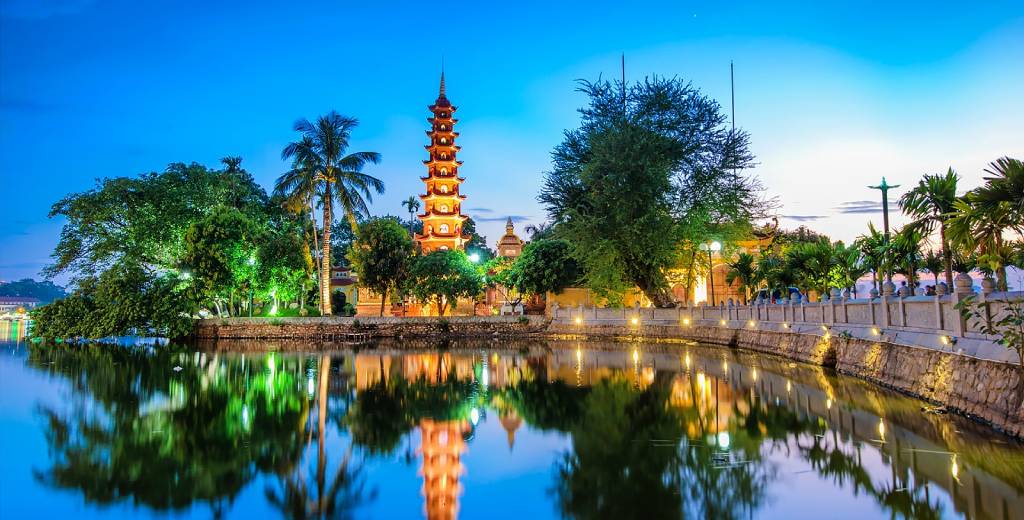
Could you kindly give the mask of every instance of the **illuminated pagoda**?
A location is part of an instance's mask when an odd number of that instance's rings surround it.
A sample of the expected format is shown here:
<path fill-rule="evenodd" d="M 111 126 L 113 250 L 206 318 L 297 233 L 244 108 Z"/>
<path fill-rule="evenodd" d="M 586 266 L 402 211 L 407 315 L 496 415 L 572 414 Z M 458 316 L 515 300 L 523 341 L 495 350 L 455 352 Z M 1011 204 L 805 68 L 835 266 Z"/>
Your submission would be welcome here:
<path fill-rule="evenodd" d="M 455 158 L 460 148 L 455 145 L 455 139 L 459 134 L 452 129 L 458 121 L 452 117 L 456 109 L 446 97 L 444 72 L 441 72 L 439 95 L 434 104 L 427 108 L 434 114 L 428 120 L 431 124 L 431 129 L 427 133 L 431 143 L 425 146 L 429 153 L 429 159 L 423 161 L 427 168 L 427 176 L 422 178 L 426 187 L 426 193 L 419 198 L 423 201 L 424 212 L 418 216 L 423 224 L 423 232 L 414 237 L 423 253 L 439 250 L 463 249 L 470 237 L 463 235 L 463 225 L 468 216 L 461 214 L 461 206 L 465 196 L 460 194 L 460 185 L 465 179 L 458 177 L 458 170 L 462 163 Z"/>

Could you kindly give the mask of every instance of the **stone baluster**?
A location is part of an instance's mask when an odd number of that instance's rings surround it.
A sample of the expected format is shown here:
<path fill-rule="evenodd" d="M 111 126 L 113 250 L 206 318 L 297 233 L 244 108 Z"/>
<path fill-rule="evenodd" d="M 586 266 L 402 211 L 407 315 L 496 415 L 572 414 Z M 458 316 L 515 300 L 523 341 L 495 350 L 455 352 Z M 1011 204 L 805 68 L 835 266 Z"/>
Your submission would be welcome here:
<path fill-rule="evenodd" d="M 974 295 L 973 286 L 973 281 L 969 275 L 961 273 L 956 276 L 954 283 L 954 293 L 951 302 L 954 306 L 964 300 Z M 967 328 L 967 322 L 963 315 L 958 313 L 958 316 L 953 325 L 954 333 L 958 336 L 963 336 Z"/>
<path fill-rule="evenodd" d="M 898 309 L 900 320 L 900 326 L 905 328 L 906 323 L 905 294 L 909 293 L 909 288 L 906 292 L 901 289 L 898 299 Z"/>
<path fill-rule="evenodd" d="M 886 327 L 892 327 L 892 319 L 890 309 L 889 302 L 895 292 L 895 285 L 891 281 L 887 281 L 882 284 L 883 292 L 881 297 L 882 311 L 882 324 Z"/>
<path fill-rule="evenodd" d="M 942 296 L 938 294 L 938 290 L 936 290 L 936 294 L 933 298 L 936 330 L 944 330 L 944 317 L 942 309 L 941 297 Z M 938 289 L 938 286 L 935 288 Z"/>

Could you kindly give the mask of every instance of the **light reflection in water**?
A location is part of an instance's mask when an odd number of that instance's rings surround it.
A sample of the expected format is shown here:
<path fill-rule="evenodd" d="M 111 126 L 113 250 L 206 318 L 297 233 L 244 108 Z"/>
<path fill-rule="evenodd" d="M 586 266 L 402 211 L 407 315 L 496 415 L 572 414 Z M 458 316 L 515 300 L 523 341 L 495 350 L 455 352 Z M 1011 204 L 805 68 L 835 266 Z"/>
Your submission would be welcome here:
<path fill-rule="evenodd" d="M 673 347 L 608 345 L 574 343 L 564 348 L 556 344 L 490 351 L 477 347 L 403 353 L 392 346 L 329 353 L 259 353 L 255 367 L 222 343 L 216 352 L 197 354 L 170 350 L 21 348 L 20 370 L 57 375 L 45 381 L 75 388 L 79 398 L 64 403 L 38 403 L 45 419 L 33 433 L 47 441 L 49 450 L 32 463 L 40 476 L 21 485 L 75 491 L 90 509 L 114 502 L 131 504 L 135 513 L 155 514 L 170 509 L 239 507 L 275 510 L 276 504 L 297 504 L 313 517 L 329 506 L 346 508 L 356 516 L 385 516 L 375 508 L 393 512 L 402 499 L 385 491 L 394 485 L 419 487 L 421 501 L 409 505 L 430 518 L 456 518 L 465 494 L 515 510 L 517 501 L 482 483 L 506 474 L 552 502 L 539 515 L 607 517 L 622 516 L 776 516 L 775 504 L 819 499 L 840 510 L 866 500 L 892 516 L 949 516 L 955 512 L 1022 519 L 1022 450 L 1010 441 L 954 417 L 922 414 L 916 401 L 817 368 L 744 353 L 730 353 L 723 362 L 721 350 L 691 347 L 682 354 Z M 121 472 L 139 466 L 165 468 L 181 480 L 170 490 L 160 474 Z M 815 479 L 821 497 L 798 495 L 803 479 Z M 529 480 L 510 468 L 529 463 Z M 239 493 L 248 486 L 266 487 L 266 493 Z M 402 471 L 412 460 L 414 476 Z M 559 449 L 544 448 L 554 438 Z"/>

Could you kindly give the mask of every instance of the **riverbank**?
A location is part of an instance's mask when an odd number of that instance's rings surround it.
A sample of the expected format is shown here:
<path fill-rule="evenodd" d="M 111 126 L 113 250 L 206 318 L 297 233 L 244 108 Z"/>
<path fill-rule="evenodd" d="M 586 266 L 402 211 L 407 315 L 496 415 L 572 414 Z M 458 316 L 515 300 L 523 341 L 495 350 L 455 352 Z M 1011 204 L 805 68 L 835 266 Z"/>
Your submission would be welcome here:
<path fill-rule="evenodd" d="M 246 318 L 203 320 L 197 324 L 196 335 L 200 342 L 213 345 L 219 339 L 242 340 L 274 339 L 297 347 L 308 347 L 310 342 L 357 342 L 383 338 L 414 340 L 418 338 L 471 338 L 598 339 L 615 341 L 696 342 L 750 350 L 826 367 L 920 398 L 1019 438 L 1024 438 L 1024 407 L 1018 389 L 1024 382 L 1017 367 L 1010 363 L 976 358 L 958 353 L 889 342 L 845 336 L 838 332 L 817 333 L 721 327 L 695 324 L 686 327 L 675 325 L 630 325 L 608 324 L 574 325 L 551 321 L 541 316 L 506 317 L 397 318 Z M 416 341 L 408 346 L 416 349 Z"/>

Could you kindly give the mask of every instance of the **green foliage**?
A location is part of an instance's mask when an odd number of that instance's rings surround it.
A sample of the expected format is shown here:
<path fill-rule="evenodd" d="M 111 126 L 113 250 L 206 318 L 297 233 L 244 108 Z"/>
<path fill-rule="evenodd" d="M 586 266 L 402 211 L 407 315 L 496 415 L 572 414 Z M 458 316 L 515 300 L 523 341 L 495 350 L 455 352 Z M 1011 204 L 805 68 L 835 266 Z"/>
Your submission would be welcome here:
<path fill-rule="evenodd" d="M 32 332 L 34 336 L 49 339 L 95 339 L 128 335 L 180 337 L 190 333 L 192 326 L 191 313 L 196 310 L 180 280 L 172 276 L 153 276 L 137 266 L 119 264 L 103 272 L 99 277 L 82 280 L 77 290 L 66 298 L 41 307 L 32 312 L 33 325 Z"/>
<path fill-rule="evenodd" d="M 739 254 L 735 260 L 727 265 L 729 269 L 726 274 L 726 283 L 730 285 L 738 283 L 740 291 L 743 291 L 745 297 L 749 300 L 750 289 L 755 287 L 757 275 L 754 256 L 745 252 Z"/>
<path fill-rule="evenodd" d="M 257 267 L 257 262 L 255 242 L 259 233 L 254 223 L 239 211 L 229 207 L 221 207 L 207 218 L 192 225 L 186 234 L 186 249 L 182 264 L 190 271 L 194 281 L 192 287 L 194 296 L 199 302 L 214 304 L 219 314 L 224 315 L 224 307 L 242 295 L 234 293 L 254 289 Z M 234 308 L 227 312 L 234 314 Z"/>
<path fill-rule="evenodd" d="M 66 297 L 66 293 L 64 288 L 56 285 L 49 281 L 43 281 L 37 282 L 33 279 L 28 278 L 20 280 L 4 283 L 0 283 L 0 296 L 36 298 L 43 304 Z"/>
<path fill-rule="evenodd" d="M 353 230 L 357 227 L 358 220 L 369 215 L 367 203 L 372 202 L 372 192 L 383 194 L 385 184 L 379 179 L 362 172 L 365 165 L 379 163 L 381 154 L 374 152 L 361 152 L 347 153 L 352 131 L 359 125 L 357 120 L 332 111 L 317 120 L 315 124 L 305 119 L 297 120 L 292 128 L 301 134 L 300 139 L 287 145 L 282 151 L 282 158 L 292 160 L 292 168 L 278 179 L 275 186 L 275 193 L 289 202 L 289 206 L 304 214 L 308 206 L 311 219 L 317 199 L 322 210 L 323 230 L 320 272 L 320 302 L 323 315 L 331 315 L 330 286 L 330 267 L 332 260 L 332 245 L 333 205 L 337 204 Z"/>
<path fill-rule="evenodd" d="M 582 275 L 579 265 L 571 255 L 571 247 L 567 241 L 556 239 L 547 239 L 530 242 L 524 248 L 521 255 L 507 269 L 497 272 L 497 283 L 514 289 L 520 296 L 542 295 L 548 292 L 559 293 L 578 282 Z"/>
<path fill-rule="evenodd" d="M 979 303 L 975 296 L 970 296 L 956 304 L 957 308 L 965 319 L 973 320 L 983 333 L 994 336 L 996 342 L 1015 352 L 1018 356 L 1018 366 L 1022 380 L 1018 384 L 1018 395 L 1024 401 L 1024 305 L 1021 301 L 999 300 L 992 302 Z M 991 316 L 992 303 L 998 305 L 998 311 Z"/>
<path fill-rule="evenodd" d="M 59 240 L 52 257 L 54 261 L 43 272 L 49 277 L 68 273 L 75 279 L 96 275 L 116 263 L 131 263 L 157 268 L 174 268 L 185 253 L 184 236 L 188 228 L 221 206 L 232 207 L 247 215 L 264 217 L 267 196 L 245 171 L 215 171 L 198 164 L 174 163 L 164 173 L 147 173 L 135 178 L 121 177 L 101 180 L 93 190 L 69 195 L 52 206 L 49 217 L 66 219 Z"/>
<path fill-rule="evenodd" d="M 413 258 L 413 243 L 411 237 L 395 218 L 375 218 L 361 224 L 358 237 L 349 254 L 349 259 L 359 276 L 359 283 L 381 295 L 381 307 L 380 314 L 383 315 L 384 309 L 388 294 L 397 292 L 405 284 Z"/>
<path fill-rule="evenodd" d="M 908 228 L 918 231 L 926 236 L 938 229 L 941 247 L 945 255 L 943 260 L 947 285 L 953 286 L 951 250 L 946 231 L 946 226 L 955 209 L 957 185 L 959 178 L 951 167 L 946 173 L 939 175 L 925 175 L 916 186 L 904 194 L 899 201 L 900 207 L 904 213 L 913 219 Z"/>
<path fill-rule="evenodd" d="M 480 263 L 485 263 L 496 257 L 495 251 L 489 248 L 487 242 L 487 238 L 477 233 L 475 221 L 469 216 L 463 224 L 463 234 L 471 237 L 464 247 L 468 255 L 475 253 L 479 255 L 480 259 Z"/>
<path fill-rule="evenodd" d="M 463 252 L 439 250 L 417 258 L 413 264 L 410 273 L 411 293 L 424 302 L 433 302 L 437 307 L 438 314 L 443 315 L 448 305 L 455 306 L 458 298 L 474 298 L 483 288 L 482 279 L 476 268 L 471 264 Z"/>
<path fill-rule="evenodd" d="M 723 241 L 750 233 L 752 219 L 763 216 L 769 205 L 759 197 L 761 185 L 743 171 L 752 164 L 745 132 L 729 130 L 720 106 L 681 80 L 655 77 L 622 89 L 607 82 L 582 82 L 580 90 L 590 97 L 589 105 L 581 109 L 582 127 L 567 132 L 564 141 L 553 151 L 553 170 L 547 174 L 540 198 L 555 226 L 555 235 L 568 241 L 585 274 L 584 281 L 595 292 L 613 302 L 626 290 L 638 286 L 659 308 L 673 304 L 666 273 L 696 255 L 696 246 L 714 236 Z"/>

